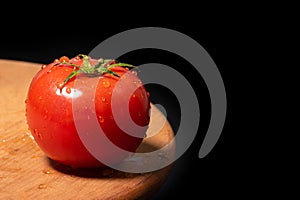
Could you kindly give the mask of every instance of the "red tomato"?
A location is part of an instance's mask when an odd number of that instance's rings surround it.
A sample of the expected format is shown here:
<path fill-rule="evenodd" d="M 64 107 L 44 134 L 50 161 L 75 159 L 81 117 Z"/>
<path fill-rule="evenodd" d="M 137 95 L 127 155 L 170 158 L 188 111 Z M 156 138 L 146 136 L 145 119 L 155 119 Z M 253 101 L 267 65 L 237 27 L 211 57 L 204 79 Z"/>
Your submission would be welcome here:
<path fill-rule="evenodd" d="M 91 88 L 96 79 L 97 83 L 94 89 L 94 113 L 89 109 L 81 113 L 84 123 L 89 126 L 88 120 L 90 115 L 96 115 L 98 121 L 97 126 L 101 126 L 107 138 L 120 148 L 134 153 L 142 141 L 147 129 L 149 122 L 149 114 L 150 106 L 149 95 L 136 73 L 132 73 L 127 67 L 130 65 L 104 60 L 95 60 L 87 56 L 81 55 L 70 59 L 64 56 L 47 65 L 43 65 L 42 68 L 33 78 L 28 91 L 26 102 L 26 117 L 29 128 L 35 140 L 39 146 L 48 157 L 60 163 L 71 166 L 74 168 L 88 168 L 105 166 L 90 153 L 79 137 L 74 118 L 72 105 L 74 98 L 82 104 L 82 111 L 85 107 L 84 103 L 91 100 L 91 95 L 85 94 L 81 87 Z M 145 128 L 139 130 L 138 135 L 141 137 L 135 137 L 126 133 L 118 126 L 114 117 L 111 99 L 113 91 L 122 76 L 130 72 L 130 76 L 126 77 L 128 80 L 120 83 L 119 97 L 114 109 L 120 111 L 129 106 L 129 111 L 131 118 L 135 123 Z M 111 161 L 116 163 L 124 159 L 124 155 L 116 155 L 116 153 L 99 146 L 104 157 L 111 159 Z M 138 87 L 130 97 L 129 101 L 121 98 L 128 96 L 128 89 L 138 84 Z M 123 121 L 130 120 L 124 116 L 123 119 L 121 114 L 120 114 Z"/>

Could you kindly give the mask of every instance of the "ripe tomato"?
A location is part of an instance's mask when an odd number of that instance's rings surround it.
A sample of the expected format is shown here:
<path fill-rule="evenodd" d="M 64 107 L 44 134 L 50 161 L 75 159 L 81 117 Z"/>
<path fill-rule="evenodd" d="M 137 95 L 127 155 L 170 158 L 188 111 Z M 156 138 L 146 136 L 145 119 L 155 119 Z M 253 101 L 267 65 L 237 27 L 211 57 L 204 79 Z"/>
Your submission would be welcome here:
<path fill-rule="evenodd" d="M 29 128 L 35 140 L 39 146 L 48 157 L 60 163 L 71 166 L 74 168 L 86 168 L 106 166 L 94 157 L 88 150 L 80 138 L 74 118 L 73 107 L 74 100 L 81 103 L 81 108 L 79 120 L 87 126 L 91 126 L 89 119 L 91 115 L 96 115 L 97 125 L 101 127 L 108 139 L 117 146 L 129 152 L 134 152 L 141 143 L 146 132 L 149 121 L 149 113 L 150 107 L 149 94 L 136 73 L 132 73 L 128 68 L 133 66 L 122 63 L 118 63 L 113 60 L 105 60 L 101 59 L 97 60 L 85 55 L 79 55 L 70 59 L 64 56 L 47 65 L 43 65 L 41 69 L 33 78 L 28 90 L 26 102 L 26 117 Z M 138 125 L 142 127 L 137 134 L 138 138 L 128 134 L 117 125 L 113 110 L 122 111 L 127 106 L 132 120 Z M 116 163 L 124 159 L 124 155 L 118 155 L 109 149 L 99 146 L 103 156 Z M 118 99 L 116 104 L 112 104 L 112 95 L 119 81 Z M 85 102 L 93 100 L 94 112 L 89 109 L 85 109 Z M 137 87 L 131 95 L 128 102 L 125 98 L 129 91 L 133 86 Z M 94 97 L 85 93 L 84 87 L 94 90 Z M 131 120 L 120 112 L 122 123 Z M 124 75 L 131 73 L 126 77 L 127 81 L 119 82 Z M 117 106 L 112 109 L 112 105 Z M 95 80 L 97 84 L 94 87 Z"/>

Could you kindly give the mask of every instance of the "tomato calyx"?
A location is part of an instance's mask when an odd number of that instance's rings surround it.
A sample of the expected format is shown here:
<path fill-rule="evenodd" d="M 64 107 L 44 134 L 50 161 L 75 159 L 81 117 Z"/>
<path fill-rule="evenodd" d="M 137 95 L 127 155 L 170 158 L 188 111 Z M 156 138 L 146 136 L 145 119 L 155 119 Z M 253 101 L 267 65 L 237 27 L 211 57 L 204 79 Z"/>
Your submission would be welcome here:
<path fill-rule="evenodd" d="M 96 64 L 91 64 L 89 56 L 83 54 L 79 54 L 77 57 L 82 60 L 82 64 L 80 65 L 75 64 L 69 61 L 66 56 L 64 56 L 54 65 L 53 66 L 64 64 L 71 66 L 73 66 L 75 70 L 70 73 L 67 77 L 62 83 L 58 84 L 58 88 L 61 89 L 74 77 L 79 74 L 84 74 L 89 77 L 102 76 L 100 75 L 107 74 L 111 74 L 119 78 L 120 77 L 118 74 L 111 70 L 112 67 L 119 67 L 132 68 L 136 68 L 136 66 L 129 64 L 125 63 L 121 63 L 115 60 L 111 59 L 104 59 L 102 58 L 98 59 Z"/>

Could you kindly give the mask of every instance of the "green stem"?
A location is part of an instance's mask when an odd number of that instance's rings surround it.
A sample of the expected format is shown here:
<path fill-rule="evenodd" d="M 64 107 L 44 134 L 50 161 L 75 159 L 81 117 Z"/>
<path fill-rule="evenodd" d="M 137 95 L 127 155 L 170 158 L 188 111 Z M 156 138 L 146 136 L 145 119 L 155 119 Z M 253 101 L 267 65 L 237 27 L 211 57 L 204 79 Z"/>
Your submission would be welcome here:
<path fill-rule="evenodd" d="M 109 68 L 114 67 L 120 66 L 121 67 L 135 68 L 137 67 L 135 66 L 130 64 L 124 63 L 116 63 L 108 66 Z"/>
<path fill-rule="evenodd" d="M 79 54 L 80 57 L 83 61 L 81 66 L 76 65 L 72 63 L 66 62 L 61 62 L 61 64 L 68 64 L 68 65 L 76 67 L 77 69 L 70 73 L 66 79 L 60 84 L 59 85 L 59 89 L 62 89 L 70 80 L 71 79 L 78 74 L 82 73 L 87 75 L 94 76 L 102 75 L 105 73 L 111 74 L 117 77 L 121 77 L 119 75 L 110 69 L 110 68 L 120 66 L 118 67 L 135 68 L 136 66 L 130 64 L 124 63 L 118 63 L 110 64 L 115 60 L 109 59 L 99 59 L 97 63 L 93 66 L 90 63 L 89 57 L 87 55 Z"/>

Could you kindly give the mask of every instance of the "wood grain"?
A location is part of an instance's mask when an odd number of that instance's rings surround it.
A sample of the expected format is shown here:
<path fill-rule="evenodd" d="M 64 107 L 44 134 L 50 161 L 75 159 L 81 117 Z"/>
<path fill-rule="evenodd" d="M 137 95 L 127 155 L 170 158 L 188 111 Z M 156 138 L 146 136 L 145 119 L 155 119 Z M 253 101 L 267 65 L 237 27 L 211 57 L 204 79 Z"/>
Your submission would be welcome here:
<path fill-rule="evenodd" d="M 39 148 L 33 139 L 27 127 L 25 115 L 25 102 L 24 102 L 29 84 L 34 75 L 40 68 L 41 64 L 27 62 L 8 60 L 0 60 L 0 169 L 0 199 L 90 199 L 149 199 L 162 185 L 167 177 L 172 165 L 169 165 L 157 171 L 145 173 L 127 173 L 108 168 L 91 169 L 89 170 L 79 169 L 75 170 L 66 166 L 61 165 L 47 158 Z M 150 127 L 147 136 L 139 148 L 139 152 L 149 152 L 160 148 L 167 144 L 175 137 L 171 127 L 159 110 L 152 105 L 151 114 Z M 158 127 L 164 119 L 166 121 L 158 133 L 154 135 L 150 132 Z M 171 160 L 174 155 L 174 149 L 162 158 Z M 150 157 L 142 159 L 151 162 L 157 158 Z"/>

